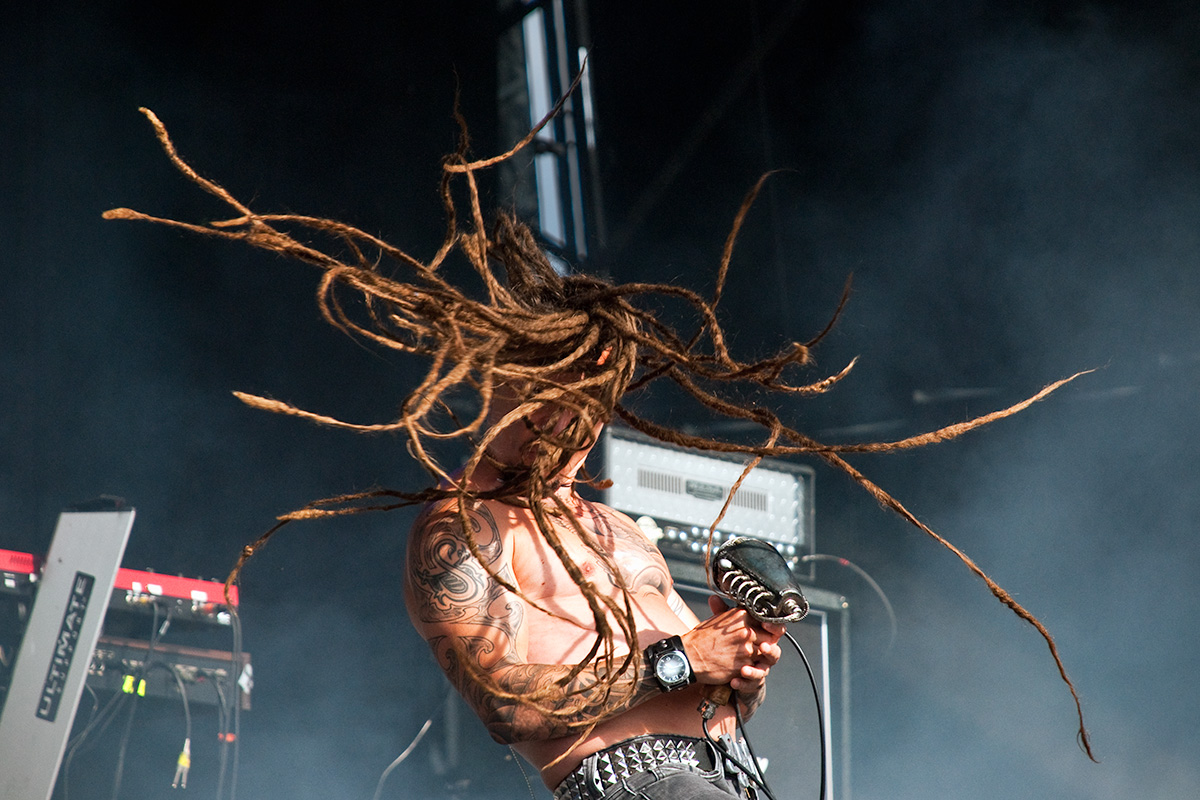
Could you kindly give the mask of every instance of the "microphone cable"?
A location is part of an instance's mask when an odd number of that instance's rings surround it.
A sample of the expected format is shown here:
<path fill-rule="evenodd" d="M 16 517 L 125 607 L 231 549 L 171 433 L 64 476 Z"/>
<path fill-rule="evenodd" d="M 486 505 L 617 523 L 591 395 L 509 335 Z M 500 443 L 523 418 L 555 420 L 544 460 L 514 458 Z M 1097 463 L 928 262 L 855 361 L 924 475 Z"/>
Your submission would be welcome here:
<path fill-rule="evenodd" d="M 820 768 L 820 784 L 818 800 L 825 800 L 827 788 L 827 743 L 825 733 L 824 715 L 820 698 L 820 693 L 814 673 L 810 663 L 797 640 L 789 632 L 785 631 L 784 636 L 793 646 L 805 667 L 813 694 L 818 729 Z"/>

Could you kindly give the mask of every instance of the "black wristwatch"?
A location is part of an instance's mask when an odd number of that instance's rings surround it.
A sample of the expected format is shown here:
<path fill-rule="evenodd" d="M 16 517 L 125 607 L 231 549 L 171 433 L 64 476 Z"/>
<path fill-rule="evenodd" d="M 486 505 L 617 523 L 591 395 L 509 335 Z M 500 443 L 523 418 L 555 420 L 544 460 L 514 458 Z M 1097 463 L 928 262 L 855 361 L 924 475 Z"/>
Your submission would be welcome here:
<path fill-rule="evenodd" d="M 667 692 L 681 689 L 695 682 L 696 678 L 679 635 L 666 638 L 647 647 L 644 652 L 644 658 L 652 675 L 656 680 L 661 690 Z"/>

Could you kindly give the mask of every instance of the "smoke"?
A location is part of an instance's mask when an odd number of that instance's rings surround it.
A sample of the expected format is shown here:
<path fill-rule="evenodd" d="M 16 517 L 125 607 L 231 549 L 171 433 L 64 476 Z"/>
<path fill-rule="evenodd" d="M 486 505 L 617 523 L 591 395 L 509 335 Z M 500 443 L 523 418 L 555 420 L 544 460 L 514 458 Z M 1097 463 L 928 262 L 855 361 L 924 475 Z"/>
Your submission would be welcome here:
<path fill-rule="evenodd" d="M 897 552 L 891 523 L 875 522 L 876 544 L 903 566 L 882 569 L 901 614 L 901 645 L 856 685 L 855 794 L 859 797 L 973 796 L 1114 798 L 1132 794 L 1166 798 L 1196 794 L 1199 775 L 1194 757 L 1195 643 L 1183 631 L 1199 605 L 1190 587 L 1197 561 L 1196 449 L 1197 231 L 1200 179 L 1196 166 L 1194 72 L 1170 47 L 1165 28 L 1131 28 L 1120 11 L 1093 8 L 1064 27 L 1012 14 L 997 22 L 973 8 L 907 23 L 897 20 L 909 9 L 873 11 L 851 63 L 855 90 L 842 113 L 852 117 L 841 160 L 826 169 L 863 179 L 860 158 L 874 168 L 867 190 L 843 202 L 806 200 L 793 222 L 815 262 L 861 264 L 846 337 L 865 356 L 855 378 L 840 390 L 837 419 L 905 420 L 910 429 L 981 413 L 1079 368 L 1100 368 L 1039 407 L 960 442 L 900 459 L 869 461 L 871 474 L 966 551 L 1051 627 L 1078 686 L 1103 765 L 1093 767 L 1074 750 L 1071 701 L 1036 634 L 1019 624 L 949 557 L 910 537 Z M 914 393 L 944 401 L 915 406 Z"/>

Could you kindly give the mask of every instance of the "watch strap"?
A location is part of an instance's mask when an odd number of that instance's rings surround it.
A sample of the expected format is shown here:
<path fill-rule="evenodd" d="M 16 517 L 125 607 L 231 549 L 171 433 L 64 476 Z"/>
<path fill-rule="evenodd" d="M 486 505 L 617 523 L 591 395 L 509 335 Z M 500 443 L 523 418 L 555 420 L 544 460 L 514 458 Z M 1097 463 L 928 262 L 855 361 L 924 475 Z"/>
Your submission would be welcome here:
<path fill-rule="evenodd" d="M 683 647 L 682 638 L 678 635 L 674 635 L 663 639 L 648 646 L 645 651 L 645 656 L 647 661 L 663 653 L 675 650 L 686 652 Z"/>

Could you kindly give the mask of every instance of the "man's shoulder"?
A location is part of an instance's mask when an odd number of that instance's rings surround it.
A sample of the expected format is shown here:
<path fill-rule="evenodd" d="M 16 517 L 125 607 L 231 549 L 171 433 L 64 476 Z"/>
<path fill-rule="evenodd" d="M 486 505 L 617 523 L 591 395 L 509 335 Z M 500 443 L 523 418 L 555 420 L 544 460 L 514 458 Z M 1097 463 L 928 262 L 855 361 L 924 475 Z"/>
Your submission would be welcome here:
<path fill-rule="evenodd" d="M 481 537 L 506 539 L 510 533 L 521 530 L 524 526 L 519 524 L 520 510 L 515 507 L 496 500 L 485 500 L 477 498 L 460 498 L 452 496 L 434 501 L 424 506 L 411 526 L 410 536 L 420 539 L 436 532 L 459 536 L 468 531 L 477 541 Z"/>
<path fill-rule="evenodd" d="M 593 500 L 587 500 L 585 506 L 593 512 L 609 518 L 619 520 L 628 525 L 636 526 L 631 517 L 624 512 L 618 510 L 602 502 Z"/>
<path fill-rule="evenodd" d="M 477 560 L 491 564 L 506 563 L 512 559 L 512 535 L 488 501 L 469 500 L 460 504 L 459 499 L 453 497 L 436 501 L 426 506 L 414 522 L 407 539 L 408 567 L 410 573 L 417 565 L 446 564 L 464 565 Z"/>
<path fill-rule="evenodd" d="M 468 518 L 475 515 L 492 515 L 486 503 L 474 498 L 467 498 L 463 500 L 455 496 L 447 496 L 425 504 L 420 510 L 413 524 L 413 530 L 418 529 L 450 519 L 460 518 L 465 514 Z"/>
<path fill-rule="evenodd" d="M 593 515 L 605 520 L 614 531 L 630 537 L 649 540 L 646 532 L 642 525 L 627 514 L 603 503 L 589 500 L 587 507 Z"/>

